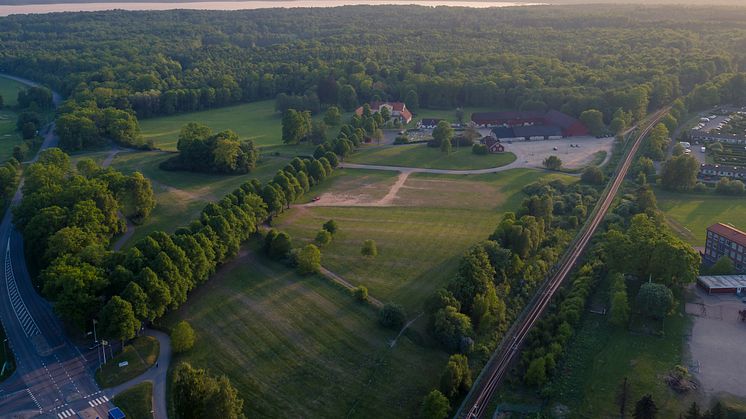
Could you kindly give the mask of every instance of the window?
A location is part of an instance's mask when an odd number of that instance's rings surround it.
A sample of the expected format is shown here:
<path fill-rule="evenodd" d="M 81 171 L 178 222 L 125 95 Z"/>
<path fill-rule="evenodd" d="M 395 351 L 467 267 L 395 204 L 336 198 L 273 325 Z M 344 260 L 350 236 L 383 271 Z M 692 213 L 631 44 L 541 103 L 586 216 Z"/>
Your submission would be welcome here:
<path fill-rule="evenodd" d="M 711 231 L 707 231 L 707 236 L 708 238 L 712 238 L 713 237 L 713 233 Z"/>
<path fill-rule="evenodd" d="M 735 250 L 737 248 L 737 244 L 735 242 L 731 242 L 731 248 Z"/>
<path fill-rule="evenodd" d="M 739 244 L 738 247 L 738 251 L 742 253 L 743 253 L 744 249 L 742 245 Z"/>

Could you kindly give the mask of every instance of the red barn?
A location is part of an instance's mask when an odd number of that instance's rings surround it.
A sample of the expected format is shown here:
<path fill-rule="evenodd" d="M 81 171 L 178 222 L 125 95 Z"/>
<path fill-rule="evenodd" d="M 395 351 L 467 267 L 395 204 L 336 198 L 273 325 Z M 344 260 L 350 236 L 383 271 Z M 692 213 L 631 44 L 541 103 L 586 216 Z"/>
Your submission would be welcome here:
<path fill-rule="evenodd" d="M 472 114 L 472 121 L 478 125 L 483 126 L 505 126 L 509 127 L 538 126 L 551 127 L 558 128 L 561 132 L 563 137 L 580 136 L 585 136 L 589 135 L 588 129 L 577 119 L 558 111 L 552 110 L 547 112 L 537 111 L 532 111 L 516 112 L 512 111 L 506 112 L 480 112 Z"/>

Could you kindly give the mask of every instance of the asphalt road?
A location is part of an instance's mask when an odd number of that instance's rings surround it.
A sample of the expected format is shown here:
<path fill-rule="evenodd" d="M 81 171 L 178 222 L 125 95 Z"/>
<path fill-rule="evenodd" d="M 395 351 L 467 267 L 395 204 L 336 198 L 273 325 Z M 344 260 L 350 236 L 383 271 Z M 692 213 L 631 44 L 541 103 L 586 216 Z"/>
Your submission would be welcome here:
<path fill-rule="evenodd" d="M 655 113 L 642 131 L 637 137 L 599 201 L 598 209 L 570 246 L 567 252 L 557 265 L 548 281 L 539 289 L 522 314 L 503 338 L 503 342 L 497 349 L 479 376 L 455 417 L 473 419 L 485 417 L 492 397 L 507 373 L 512 363 L 516 358 L 527 335 L 546 309 L 555 293 L 573 270 L 611 205 L 626 175 L 643 140 L 654 126 L 669 110 L 665 109 Z"/>

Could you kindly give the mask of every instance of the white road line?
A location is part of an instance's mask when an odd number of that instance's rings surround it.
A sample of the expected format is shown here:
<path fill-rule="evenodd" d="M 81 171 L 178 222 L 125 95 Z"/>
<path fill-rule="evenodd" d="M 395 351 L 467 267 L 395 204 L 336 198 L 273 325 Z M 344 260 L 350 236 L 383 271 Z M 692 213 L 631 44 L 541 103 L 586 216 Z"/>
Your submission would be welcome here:
<path fill-rule="evenodd" d="M 70 417 L 72 417 L 75 413 L 75 411 L 71 409 L 68 409 L 62 412 L 57 415 L 59 419 L 64 419 Z"/>
<path fill-rule="evenodd" d="M 5 274 L 7 293 L 16 317 L 21 325 L 25 335 L 29 338 L 41 334 L 41 333 L 33 318 L 30 314 L 20 295 L 13 272 L 10 254 L 10 237 L 6 245 L 5 264 Z"/>

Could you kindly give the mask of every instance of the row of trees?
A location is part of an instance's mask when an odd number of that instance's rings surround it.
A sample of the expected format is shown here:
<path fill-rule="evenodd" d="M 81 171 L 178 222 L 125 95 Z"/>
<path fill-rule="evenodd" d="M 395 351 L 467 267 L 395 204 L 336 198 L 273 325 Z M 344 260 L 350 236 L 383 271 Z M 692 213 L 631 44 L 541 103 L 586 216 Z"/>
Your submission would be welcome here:
<path fill-rule="evenodd" d="M 180 154 L 164 162 L 159 166 L 165 170 L 184 170 L 200 172 L 231 174 L 246 174 L 255 168 L 259 152 L 251 140 L 240 140 L 235 132 L 228 130 L 214 134 L 210 128 L 206 125 L 192 122 L 183 127 L 178 137 L 177 149 Z"/>
<path fill-rule="evenodd" d="M 245 241 L 270 214 L 279 212 L 330 173 L 332 168 L 326 159 L 294 160 L 265 185 L 255 180 L 247 182 L 217 203 L 207 204 L 199 219 L 169 235 L 155 231 L 122 253 L 106 250 L 111 238 L 125 230 L 124 222 L 117 215 L 119 210 L 136 219 L 145 218 L 154 204 L 149 181 L 137 173 L 128 178 L 111 169 L 102 169 L 89 160 L 81 160 L 74 171 L 70 166 L 69 158 L 57 148 L 43 152 L 38 162 L 27 168 L 23 202 L 14 210 L 15 223 L 24 235 L 26 251 L 39 274 L 38 281 L 62 318 L 82 329 L 91 318 L 100 317 L 103 336 L 124 340 L 133 337 L 141 321 L 151 321 L 185 302 L 189 291 L 208 279 L 217 266 L 237 253 L 241 242 Z"/>
<path fill-rule="evenodd" d="M 478 369 L 485 363 L 510 323 L 518 314 L 572 237 L 573 232 L 587 215 L 587 208 L 595 203 L 599 193 L 592 187 L 576 183 L 569 184 L 556 180 L 548 182 L 538 182 L 523 188 L 528 196 L 518 214 L 507 213 L 488 240 L 469 249 L 461 260 L 456 277 L 444 289 L 440 289 L 426 301 L 425 311 L 428 316 L 428 331 L 450 352 L 460 354 L 449 362 L 444 373 L 439 394 L 431 393 L 423 402 L 423 410 L 446 406 L 440 395 L 454 401 L 470 386 L 470 374 L 466 354 L 472 359 L 472 367 Z M 579 308 L 573 305 L 574 315 L 579 318 Z"/>

